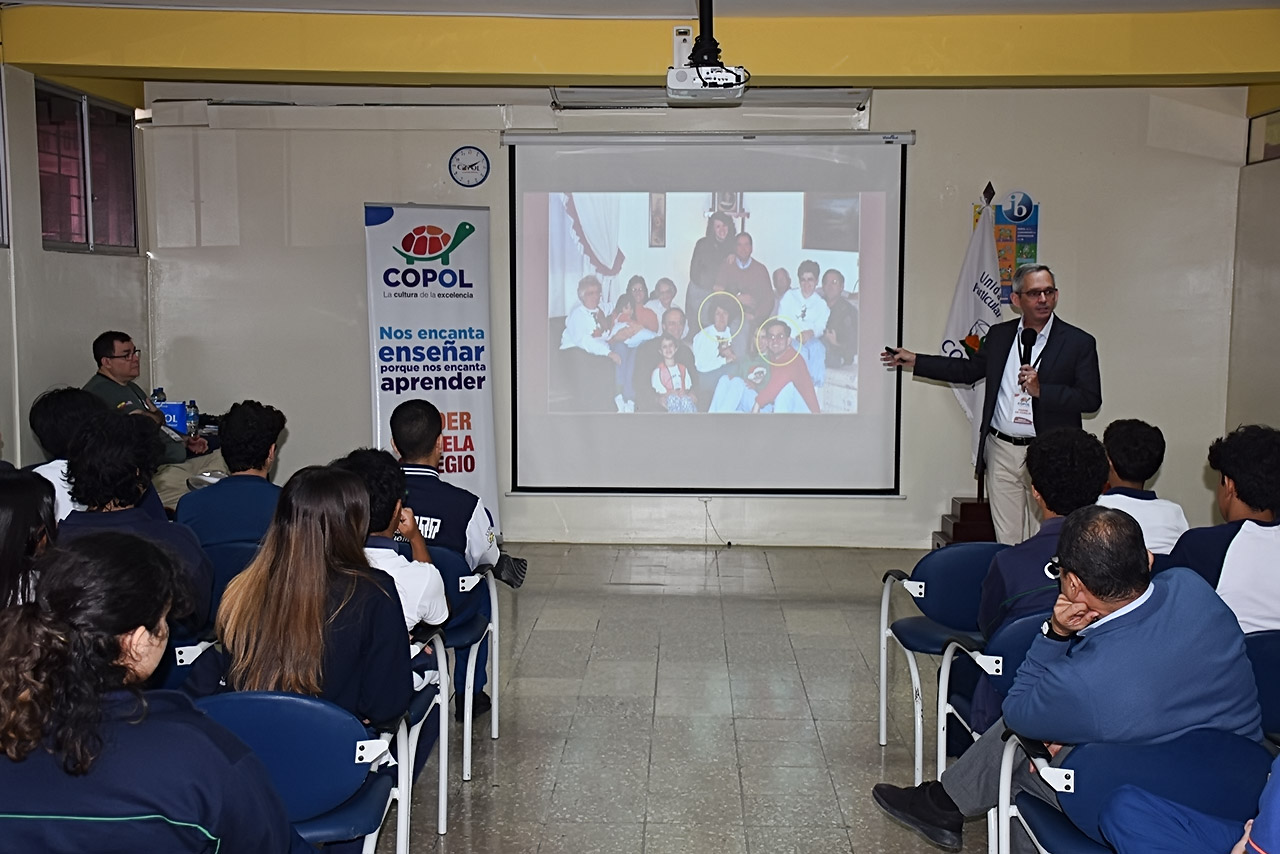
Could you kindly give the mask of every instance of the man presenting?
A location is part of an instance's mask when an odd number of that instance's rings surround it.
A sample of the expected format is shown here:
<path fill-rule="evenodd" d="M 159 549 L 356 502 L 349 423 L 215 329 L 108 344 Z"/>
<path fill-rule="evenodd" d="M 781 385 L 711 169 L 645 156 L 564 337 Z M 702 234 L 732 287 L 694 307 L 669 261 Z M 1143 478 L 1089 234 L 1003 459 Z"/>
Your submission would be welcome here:
<path fill-rule="evenodd" d="M 1039 433 L 1058 427 L 1082 427 L 1082 414 L 1101 408 L 1101 386 L 1095 338 L 1055 316 L 1058 292 L 1052 271 L 1045 265 L 1022 265 L 1014 274 L 1011 302 L 1023 317 L 992 326 L 976 352 L 967 359 L 917 354 L 903 348 L 887 348 L 880 359 L 888 367 L 910 367 L 918 376 L 966 385 L 986 379 L 978 454 L 978 473 L 986 472 L 988 494 L 997 541 L 1014 545 L 1038 530 L 1024 464 L 1027 444 Z"/>
<path fill-rule="evenodd" d="M 207 440 L 196 436 L 185 437 L 165 426 L 163 416 L 135 381 L 140 374 L 140 351 L 127 333 L 109 330 L 96 337 L 92 345 L 94 359 L 99 369 L 82 388 L 106 402 L 109 407 L 126 414 L 141 414 L 157 422 L 161 428 L 164 451 L 163 464 L 153 477 L 153 483 L 164 505 L 172 508 L 188 490 L 187 478 L 203 471 L 225 470 L 225 463 L 220 452 L 209 453 Z"/>

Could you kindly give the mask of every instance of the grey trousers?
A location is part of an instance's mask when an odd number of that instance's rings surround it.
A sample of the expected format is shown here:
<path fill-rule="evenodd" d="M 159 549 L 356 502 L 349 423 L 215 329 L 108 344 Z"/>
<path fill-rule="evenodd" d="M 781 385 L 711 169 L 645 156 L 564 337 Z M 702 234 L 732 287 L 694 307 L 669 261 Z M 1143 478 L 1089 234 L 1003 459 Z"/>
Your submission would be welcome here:
<path fill-rule="evenodd" d="M 1009 545 L 1018 544 L 1036 533 L 1040 524 L 1036 514 L 1036 507 L 1025 465 L 1027 447 L 1013 445 L 988 434 L 985 445 L 986 481 L 987 493 L 997 541 Z"/>
<path fill-rule="evenodd" d="M 941 781 L 946 792 L 966 817 L 981 817 L 998 804 L 1000 770 L 1004 743 L 1001 737 L 1006 728 L 1002 717 L 951 766 L 942 774 Z M 1059 807 L 1056 791 L 1039 777 L 1028 770 L 1030 761 L 1020 749 L 1016 755 L 1012 778 L 1012 795 L 1025 791 L 1055 807 Z M 1021 854 L 1035 852 L 1035 847 L 1019 823 L 1015 819 L 1011 839 L 1012 851 Z M 1065 749 L 1054 759 L 1055 766 L 1069 751 Z"/>

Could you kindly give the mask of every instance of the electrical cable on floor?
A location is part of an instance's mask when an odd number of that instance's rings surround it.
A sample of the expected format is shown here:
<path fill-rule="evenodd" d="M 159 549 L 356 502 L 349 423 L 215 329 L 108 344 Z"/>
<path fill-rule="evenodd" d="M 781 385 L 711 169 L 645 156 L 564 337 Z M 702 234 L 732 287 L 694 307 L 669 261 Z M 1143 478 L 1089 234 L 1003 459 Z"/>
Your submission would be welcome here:
<path fill-rule="evenodd" d="M 719 533 L 711 516 L 709 506 L 711 498 L 702 498 L 698 499 L 704 504 L 705 519 L 704 526 L 704 546 L 709 545 L 709 539 L 708 528 L 714 533 L 718 540 L 728 548 L 732 548 L 732 542 L 726 540 Z"/>

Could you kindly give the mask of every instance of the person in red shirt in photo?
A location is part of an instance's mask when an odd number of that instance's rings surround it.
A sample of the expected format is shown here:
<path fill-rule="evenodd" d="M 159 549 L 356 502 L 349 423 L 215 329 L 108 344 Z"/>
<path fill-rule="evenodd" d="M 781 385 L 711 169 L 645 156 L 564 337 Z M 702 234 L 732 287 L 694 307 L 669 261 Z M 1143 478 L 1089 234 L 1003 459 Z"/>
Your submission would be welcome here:
<path fill-rule="evenodd" d="M 801 413 L 819 413 L 820 407 L 813 382 L 805 363 L 791 343 L 792 331 L 787 323 L 775 317 L 767 322 L 764 327 L 766 352 L 762 354 L 772 367 L 768 382 L 760 389 L 752 412 Z"/>

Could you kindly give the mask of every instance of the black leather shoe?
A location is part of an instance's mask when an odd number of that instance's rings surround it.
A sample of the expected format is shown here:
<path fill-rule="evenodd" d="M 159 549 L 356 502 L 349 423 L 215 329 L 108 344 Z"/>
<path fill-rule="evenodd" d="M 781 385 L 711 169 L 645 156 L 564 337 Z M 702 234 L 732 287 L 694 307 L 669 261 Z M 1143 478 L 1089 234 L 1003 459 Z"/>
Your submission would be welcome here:
<path fill-rule="evenodd" d="M 473 721 L 483 715 L 489 712 L 492 706 L 492 701 L 485 692 L 476 692 L 473 696 L 472 712 L 473 714 Z M 456 701 L 455 720 L 459 722 L 463 721 L 465 709 L 462 700 Z"/>
<path fill-rule="evenodd" d="M 873 787 L 873 799 L 885 813 L 897 822 L 920 835 L 932 844 L 946 851 L 959 852 L 962 847 L 962 832 L 964 817 L 959 811 L 940 806 L 938 801 L 944 799 L 944 803 L 950 800 L 943 790 L 941 798 L 932 797 L 931 786 L 941 788 L 941 783 L 934 781 L 915 787 L 899 787 L 886 784 L 878 784 Z"/>

